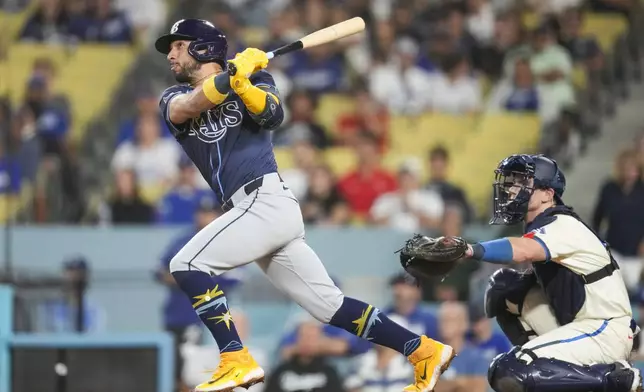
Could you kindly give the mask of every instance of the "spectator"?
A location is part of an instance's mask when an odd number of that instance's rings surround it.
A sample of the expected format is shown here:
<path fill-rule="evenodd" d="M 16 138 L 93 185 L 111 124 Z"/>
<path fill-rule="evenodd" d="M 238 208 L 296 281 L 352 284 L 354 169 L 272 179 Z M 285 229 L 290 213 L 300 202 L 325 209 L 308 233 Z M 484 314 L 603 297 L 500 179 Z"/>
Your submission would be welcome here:
<path fill-rule="evenodd" d="M 297 140 L 307 140 L 318 148 L 323 149 L 329 146 L 330 142 L 327 136 L 326 130 L 319 124 L 315 121 L 315 113 L 317 106 L 317 102 L 311 94 L 305 91 L 294 91 L 288 98 L 287 104 L 289 109 L 290 120 L 273 133 L 273 144 L 276 146 L 290 146 Z"/>
<path fill-rule="evenodd" d="M 22 180 L 21 169 L 18 160 L 12 156 L 8 155 L 4 149 L 5 144 L 4 142 L 0 144 L 0 194 L 4 194 L 15 195 L 20 193 Z"/>
<path fill-rule="evenodd" d="M 98 42 L 116 44 L 128 43 L 131 44 L 135 43 L 135 37 L 129 20 L 123 12 L 118 10 L 113 7 L 113 0 L 91 0 L 88 4 L 87 17 L 75 18 L 70 25 L 70 33 L 77 37 L 81 40 L 87 42 Z"/>
<path fill-rule="evenodd" d="M 367 217 L 374 201 L 381 195 L 395 190 L 397 187 L 396 178 L 387 171 L 381 167 L 381 157 L 378 150 L 377 140 L 370 134 L 362 133 L 354 148 L 356 154 L 358 159 L 358 166 L 356 170 L 348 173 L 340 180 L 338 185 L 341 194 L 347 202 L 351 210 L 358 218 L 363 219 Z"/>
<path fill-rule="evenodd" d="M 441 304 L 439 311 L 439 323 L 440 335 L 443 342 L 453 347 L 458 354 L 453 360 L 449 369 L 442 375 L 440 383 L 437 387 L 437 392 L 457 392 L 461 391 L 476 392 L 487 392 L 487 375 L 489 363 L 481 350 L 468 343 L 466 339 L 466 335 L 468 328 L 468 315 L 467 308 L 461 303 L 452 301 Z"/>
<path fill-rule="evenodd" d="M 214 11 L 212 14 L 212 21 L 215 26 L 225 33 L 228 42 L 229 56 L 232 60 L 236 54 L 241 52 L 249 46 L 241 38 L 242 32 L 239 25 L 239 16 L 234 13 L 232 8 L 225 3 L 217 2 L 215 4 Z"/>
<path fill-rule="evenodd" d="M 457 53 L 453 53 L 444 57 L 441 63 L 442 72 L 435 73 L 430 76 L 430 89 L 431 93 L 427 95 L 429 110 L 442 113 L 461 114 L 473 114 L 478 112 L 481 108 L 482 94 L 478 80 L 470 76 L 469 71 L 469 64 L 465 57 Z"/>
<path fill-rule="evenodd" d="M 391 305 L 382 311 L 388 316 L 401 317 L 408 325 L 410 330 L 419 335 L 425 335 L 432 338 L 438 339 L 439 335 L 437 320 L 433 314 L 421 307 L 422 290 L 418 285 L 413 277 L 408 274 L 403 272 L 392 277 L 389 282 L 389 286 L 392 291 L 393 296 Z"/>
<path fill-rule="evenodd" d="M 530 55 L 529 47 L 525 43 L 526 34 L 523 28 L 520 13 L 509 11 L 497 13 L 494 28 L 494 38 L 492 42 L 486 45 L 480 45 L 475 48 L 472 54 L 473 67 L 480 70 L 491 79 L 495 81 L 505 77 L 511 80 L 515 62 L 517 58 L 528 56 Z"/>
<path fill-rule="evenodd" d="M 445 5 L 445 17 L 442 22 L 443 28 L 447 34 L 449 44 L 451 48 L 451 53 L 460 53 L 464 55 L 469 55 L 477 45 L 475 38 L 467 31 L 466 24 L 466 14 L 464 4 L 452 2 Z"/>
<path fill-rule="evenodd" d="M 320 161 L 320 152 L 307 140 L 301 140 L 295 142 L 290 151 L 294 165 L 293 167 L 280 172 L 281 176 L 298 200 L 303 200 L 309 187 L 309 179 L 315 167 Z"/>
<path fill-rule="evenodd" d="M 603 66 L 603 53 L 595 37 L 582 35 L 583 11 L 578 8 L 569 8 L 559 17 L 560 35 L 560 44 L 570 52 L 573 62 L 584 64 L 589 71 L 599 71 Z"/>
<path fill-rule="evenodd" d="M 115 0 L 115 7 L 125 13 L 130 20 L 134 30 L 133 35 L 141 39 L 143 43 L 149 42 L 150 38 L 154 35 L 163 27 L 166 20 L 167 12 L 167 7 L 164 2 L 156 0 L 139 0 L 135 1 L 127 0 Z"/>
<path fill-rule="evenodd" d="M 330 168 L 326 165 L 321 165 L 314 168 L 311 173 L 309 186 L 305 196 L 301 201 L 303 218 L 305 223 L 326 226 L 333 226 L 344 225 L 349 222 L 350 214 L 349 207 L 341 195 L 336 185 L 334 176 Z"/>
<path fill-rule="evenodd" d="M 471 344 L 481 350 L 486 359 L 486 363 L 490 363 L 497 355 L 508 352 L 512 349 L 512 345 L 502 331 L 495 330 L 491 319 L 487 318 L 481 304 L 476 304 L 479 306 L 471 307 L 470 310 L 471 330 L 468 339 Z"/>
<path fill-rule="evenodd" d="M 345 331 L 326 324 L 321 325 L 320 345 L 318 355 L 326 357 L 332 357 L 336 358 L 347 357 L 362 354 L 368 351 L 372 346 L 370 342 L 359 339 L 354 335 Z M 317 322 L 308 315 L 298 315 L 294 328 L 288 329 L 279 342 L 279 347 L 280 357 L 285 360 L 291 359 L 297 354 L 298 348 L 298 332 L 301 325 Z"/>
<path fill-rule="evenodd" d="M 29 107 L 25 106 L 14 115 L 11 122 L 11 142 L 12 150 L 15 152 L 18 165 L 21 169 L 22 177 L 32 184 L 36 181 L 37 174 L 41 156 L 41 145 L 36 133 L 36 119 L 33 113 Z"/>
<path fill-rule="evenodd" d="M 476 39 L 478 44 L 482 45 L 488 44 L 494 39 L 495 17 L 493 6 L 489 0 L 467 0 L 468 11 L 467 24 L 468 32 Z"/>
<path fill-rule="evenodd" d="M 338 54 L 334 52 L 332 44 L 318 46 L 292 54 L 293 59 L 286 72 L 292 78 L 295 89 L 304 89 L 316 94 L 343 90 L 346 82 L 346 77 L 343 63 L 341 58 Z"/>
<path fill-rule="evenodd" d="M 131 118 L 122 122 L 119 129 L 117 139 L 117 146 L 127 141 L 134 141 L 136 137 L 136 129 L 140 118 L 157 116 L 161 130 L 161 136 L 164 137 L 172 138 L 172 135 L 169 130 L 167 125 L 159 111 L 158 100 L 158 96 L 148 89 L 144 88 L 142 90 L 138 90 L 139 94 L 136 99 L 136 114 Z"/>
<path fill-rule="evenodd" d="M 435 191 L 441 195 L 445 205 L 449 207 L 453 206 L 461 210 L 463 222 L 467 223 L 472 221 L 473 217 L 473 210 L 467 199 L 464 191 L 459 187 L 449 182 L 448 177 L 449 160 L 450 158 L 448 150 L 441 146 L 432 149 L 429 153 L 428 159 L 429 169 L 429 180 L 424 188 Z"/>
<path fill-rule="evenodd" d="M 20 40 L 25 41 L 33 41 L 52 44 L 65 43 L 69 40 L 69 18 L 61 0 L 40 0 L 35 12 L 27 21 L 20 34 Z"/>
<path fill-rule="evenodd" d="M 58 157 L 62 157 L 67 154 L 66 139 L 70 124 L 70 114 L 68 108 L 64 108 L 57 105 L 52 101 L 50 86 L 47 79 L 42 76 L 34 76 L 29 80 L 27 88 L 25 106 L 32 112 L 35 117 L 36 123 L 36 131 L 43 149 L 43 154 Z"/>
<path fill-rule="evenodd" d="M 638 164 L 636 152 L 629 150 L 625 150 L 617 157 L 615 178 L 605 182 L 600 192 L 598 200 L 594 210 L 592 225 L 595 230 L 605 232 L 605 238 L 617 256 L 627 257 L 644 256 L 644 186 L 642 182 L 642 171 Z"/>
<path fill-rule="evenodd" d="M 39 311 L 39 324 L 44 332 L 56 333 L 91 332 L 89 333 L 102 332 L 105 328 L 105 312 L 92 301 L 86 294 L 90 280 L 90 269 L 86 260 L 81 257 L 76 257 L 63 262 L 62 291 L 62 297 L 58 299 L 45 301 Z M 83 306 L 79 307 L 82 300 Z"/>
<path fill-rule="evenodd" d="M 192 222 L 200 202 L 202 198 L 212 194 L 212 190 L 203 190 L 198 188 L 196 184 L 197 175 L 199 174 L 195 166 L 185 155 L 180 162 L 180 169 L 177 184 L 161 200 L 157 208 L 157 222 L 161 224 L 188 224 Z"/>
<path fill-rule="evenodd" d="M 116 178 L 116 189 L 113 196 L 109 200 L 103 219 L 115 224 L 144 224 L 151 223 L 154 218 L 154 211 L 153 207 L 143 201 L 139 193 L 137 182 L 136 175 L 132 170 L 125 169 L 119 171 L 115 174 Z"/>
<path fill-rule="evenodd" d="M 348 392 L 398 392 L 402 390 L 409 384 L 409 380 L 413 379 L 413 368 L 403 355 L 389 348 L 382 346 L 373 346 L 375 347 L 359 358 L 357 364 L 357 371 L 346 380 L 345 385 Z M 405 320 L 394 315 L 390 318 L 395 322 L 407 328 L 409 328 Z"/>
<path fill-rule="evenodd" d="M 531 70 L 529 59 L 521 58 L 516 60 L 514 71 L 511 79 L 507 78 L 499 82 L 492 90 L 487 105 L 487 112 L 500 112 L 504 111 L 515 112 L 538 112 L 541 107 L 541 93 L 534 81 L 534 77 Z"/>
<path fill-rule="evenodd" d="M 420 168 L 412 161 L 408 161 L 401 165 L 398 175 L 398 190 L 381 195 L 375 201 L 370 211 L 371 218 L 375 224 L 391 227 L 397 230 L 412 233 L 438 229 L 442 222 L 444 211 L 444 204 L 440 194 L 434 191 L 421 189 Z"/>
<path fill-rule="evenodd" d="M 532 42 L 534 53 L 531 59 L 531 68 L 541 92 L 542 102 L 543 107 L 541 113 L 546 124 L 556 120 L 564 107 L 576 105 L 575 93 L 571 80 L 573 66 L 571 57 L 565 49 L 557 44 L 554 33 L 549 25 L 544 24 L 535 30 Z"/>
<path fill-rule="evenodd" d="M 556 160 L 561 167 L 571 167 L 580 155 L 582 147 L 582 137 L 579 128 L 579 115 L 574 109 L 563 109 L 558 122 L 546 128 L 542 132 L 541 151 Z M 548 128 L 553 129 L 550 132 Z"/>
<path fill-rule="evenodd" d="M 137 123 L 136 140 L 123 143 L 116 150 L 112 162 L 112 168 L 116 171 L 129 169 L 135 171 L 142 187 L 166 187 L 175 179 L 178 171 L 178 164 L 181 153 L 176 141 L 166 138 L 160 138 L 160 130 L 157 116 L 146 116 L 139 119 Z"/>
<path fill-rule="evenodd" d="M 396 41 L 393 56 L 389 62 L 385 62 L 383 57 L 377 58 L 377 62 L 369 74 L 369 91 L 376 101 L 383 105 L 391 112 L 397 114 L 417 114 L 424 111 L 427 107 L 427 92 L 430 88 L 428 72 L 416 65 L 419 49 L 418 44 L 410 38 L 406 37 Z"/>
<path fill-rule="evenodd" d="M 57 77 L 57 70 L 55 65 L 51 59 L 47 57 L 39 57 L 34 60 L 32 71 L 32 78 L 43 78 L 46 86 L 51 90 L 51 86 L 53 86 Z M 57 94 L 50 92 L 48 101 L 49 105 L 58 109 L 65 113 L 69 113 L 70 107 L 69 99 L 63 94 Z"/>
<path fill-rule="evenodd" d="M 338 122 L 337 142 L 343 145 L 352 146 L 356 143 L 359 133 L 364 132 L 370 133 L 377 139 L 380 146 L 381 152 L 385 152 L 388 143 L 389 121 L 389 115 L 385 105 L 378 102 L 370 95 L 368 90 L 365 85 L 360 85 L 354 90 L 355 108 L 354 112 L 345 114 L 339 117 Z"/>
<path fill-rule="evenodd" d="M 326 343 L 322 335 L 322 327 L 318 321 L 304 322 L 298 327 L 296 343 L 293 356 L 278 365 L 268 378 L 264 392 L 344 392 L 342 380 L 336 371 L 326 360 L 322 353 L 325 348 Z"/>

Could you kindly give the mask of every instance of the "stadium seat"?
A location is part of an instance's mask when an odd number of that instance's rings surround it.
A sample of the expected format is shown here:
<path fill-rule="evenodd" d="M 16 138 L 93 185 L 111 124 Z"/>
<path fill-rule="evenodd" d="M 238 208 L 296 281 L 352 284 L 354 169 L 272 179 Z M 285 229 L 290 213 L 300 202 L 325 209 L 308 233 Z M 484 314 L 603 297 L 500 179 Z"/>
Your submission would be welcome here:
<path fill-rule="evenodd" d="M 167 186 L 155 185 L 148 185 L 146 186 L 141 186 L 139 190 L 142 199 L 146 202 L 152 205 L 155 205 L 164 197 L 168 190 Z"/>
<path fill-rule="evenodd" d="M 294 164 L 293 159 L 292 152 L 290 148 L 285 148 L 275 147 L 274 152 L 277 164 L 280 171 L 289 169 L 293 168 Z"/>
<path fill-rule="evenodd" d="M 355 102 L 352 97 L 341 94 L 331 93 L 322 95 L 319 97 L 318 106 L 315 114 L 315 118 L 318 123 L 323 126 L 330 136 L 337 133 L 337 127 L 339 119 L 343 115 L 351 113 L 355 110 Z"/>
<path fill-rule="evenodd" d="M 492 193 L 491 185 L 494 179 L 493 171 L 500 160 L 513 153 L 533 152 L 539 140 L 541 123 L 538 115 L 524 114 L 489 114 L 482 118 L 477 132 L 467 139 L 464 150 L 454 156 L 450 177 L 457 185 L 463 187 L 479 215 L 487 214 Z"/>
<path fill-rule="evenodd" d="M 476 117 L 470 116 L 458 116 L 442 114 L 429 114 L 415 117 L 396 116 L 391 119 L 390 133 L 391 149 L 393 152 L 410 154 L 415 155 L 426 155 L 431 148 L 440 145 L 445 147 L 450 150 L 457 150 L 462 148 L 465 139 L 476 130 Z"/>
<path fill-rule="evenodd" d="M 601 48 L 604 53 L 611 53 L 614 47 L 615 42 L 628 31 L 628 22 L 624 16 L 616 14 L 594 13 L 586 13 L 582 29 L 582 35 L 593 35 L 597 40 Z"/>
<path fill-rule="evenodd" d="M 352 170 L 356 167 L 357 161 L 357 157 L 351 148 L 335 147 L 329 149 L 324 152 L 324 158 L 326 162 L 337 177 L 340 177 Z"/>
<path fill-rule="evenodd" d="M 580 66 L 575 66 L 573 70 L 572 77 L 572 81 L 576 89 L 584 91 L 587 90 L 588 84 L 588 75 L 584 67 Z"/>
<path fill-rule="evenodd" d="M 131 47 L 123 45 L 82 45 L 75 51 L 67 66 L 62 70 L 59 81 L 60 85 L 65 87 L 63 91 L 69 95 L 73 108 L 74 124 L 70 137 L 77 142 L 82 137 L 89 121 L 106 110 L 122 79 L 127 76 L 127 71 L 135 58 L 135 52 Z M 97 74 L 96 70 L 102 70 Z"/>

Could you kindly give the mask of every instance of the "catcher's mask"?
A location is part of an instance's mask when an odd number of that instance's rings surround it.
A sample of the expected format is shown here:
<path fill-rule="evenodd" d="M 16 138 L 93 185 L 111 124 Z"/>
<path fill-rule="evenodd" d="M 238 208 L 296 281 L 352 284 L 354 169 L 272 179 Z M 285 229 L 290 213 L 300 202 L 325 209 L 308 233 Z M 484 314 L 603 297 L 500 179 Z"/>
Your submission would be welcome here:
<path fill-rule="evenodd" d="M 502 160 L 495 171 L 494 194 L 494 212 L 490 224 L 500 224 L 509 225 L 522 222 L 527 214 L 529 202 L 535 189 L 553 189 L 555 194 L 554 198 L 557 204 L 563 204 L 562 197 L 565 187 L 565 178 L 555 161 L 542 155 L 533 155 L 522 154 L 513 155 Z"/>

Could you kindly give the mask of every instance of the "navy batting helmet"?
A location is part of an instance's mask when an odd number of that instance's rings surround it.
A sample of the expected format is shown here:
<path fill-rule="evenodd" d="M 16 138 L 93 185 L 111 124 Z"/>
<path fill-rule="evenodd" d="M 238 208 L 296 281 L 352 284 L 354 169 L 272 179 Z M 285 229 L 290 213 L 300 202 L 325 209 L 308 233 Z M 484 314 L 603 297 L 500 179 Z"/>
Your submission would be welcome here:
<path fill-rule="evenodd" d="M 564 175 L 555 161 L 543 155 L 530 155 L 522 154 L 513 155 L 502 160 L 495 171 L 494 194 L 494 215 L 490 224 L 513 224 L 522 221 L 527 214 L 529 201 L 535 189 L 552 189 L 554 193 L 554 198 L 557 204 L 563 204 L 562 198 L 566 183 Z"/>
<path fill-rule="evenodd" d="M 209 21 L 198 19 L 181 19 L 173 24 L 169 33 L 158 38 L 155 43 L 156 50 L 167 55 L 170 51 L 170 46 L 172 42 L 179 40 L 187 40 L 191 41 L 188 47 L 188 53 L 198 61 L 203 63 L 212 62 L 219 63 L 225 70 L 228 47 L 226 36 Z"/>

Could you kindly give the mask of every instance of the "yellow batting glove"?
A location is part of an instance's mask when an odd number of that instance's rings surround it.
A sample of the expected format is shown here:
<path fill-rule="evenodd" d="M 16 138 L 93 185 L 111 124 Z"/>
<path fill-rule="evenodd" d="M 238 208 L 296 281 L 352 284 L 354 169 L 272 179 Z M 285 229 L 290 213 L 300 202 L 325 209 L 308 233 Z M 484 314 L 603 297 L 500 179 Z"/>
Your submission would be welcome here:
<path fill-rule="evenodd" d="M 268 64 L 268 59 L 266 53 L 258 49 L 253 48 L 249 48 L 240 53 L 237 54 L 234 59 L 228 61 L 236 66 L 236 74 L 230 78 L 230 86 L 239 94 L 245 92 L 250 87 L 250 83 L 248 79 L 253 73 L 265 68 Z"/>

